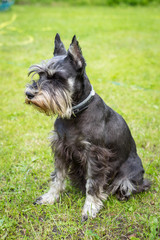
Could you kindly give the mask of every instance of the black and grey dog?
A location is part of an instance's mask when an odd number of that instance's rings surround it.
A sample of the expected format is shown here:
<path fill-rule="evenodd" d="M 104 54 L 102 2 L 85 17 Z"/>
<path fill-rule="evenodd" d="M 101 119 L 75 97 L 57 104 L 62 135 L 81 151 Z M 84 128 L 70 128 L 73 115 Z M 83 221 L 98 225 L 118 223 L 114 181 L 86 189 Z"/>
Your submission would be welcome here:
<path fill-rule="evenodd" d="M 58 116 L 55 122 L 51 142 L 52 149 L 55 159 L 55 170 L 51 175 L 52 182 L 49 192 L 37 199 L 35 203 L 40 204 L 52 204 L 59 199 L 59 195 L 65 188 L 65 179 L 68 174 L 73 184 L 77 186 L 86 193 L 86 198 L 82 213 L 82 221 L 86 220 L 88 216 L 95 217 L 103 205 L 102 201 L 106 199 L 109 194 L 115 194 L 121 200 L 127 200 L 131 194 L 140 192 L 149 189 L 150 185 L 149 181 L 143 178 L 144 170 L 140 159 L 137 153 L 135 143 L 127 124 L 121 116 L 105 104 L 98 94 L 95 93 L 86 74 L 85 68 L 86 64 L 77 40 L 74 36 L 67 52 L 58 34 L 55 38 L 55 42 L 54 57 L 49 60 L 36 65 L 31 65 L 29 73 L 33 75 L 38 74 L 39 78 L 36 82 L 33 80 L 32 84 L 28 85 L 25 92 L 26 96 L 26 103 L 34 105 L 38 109 L 48 115 L 57 114 Z"/>

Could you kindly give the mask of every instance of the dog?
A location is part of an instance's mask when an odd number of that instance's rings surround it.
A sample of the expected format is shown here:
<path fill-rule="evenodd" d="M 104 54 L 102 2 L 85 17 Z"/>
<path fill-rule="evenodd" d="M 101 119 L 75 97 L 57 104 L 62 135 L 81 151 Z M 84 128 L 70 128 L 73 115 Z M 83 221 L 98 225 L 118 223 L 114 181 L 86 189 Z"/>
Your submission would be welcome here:
<path fill-rule="evenodd" d="M 96 94 L 88 78 L 85 69 L 86 63 L 75 35 L 74 36 L 67 52 L 57 32 L 55 39 L 54 56 L 49 60 L 30 66 L 29 73 L 32 77 L 32 83 L 27 86 L 25 92 L 26 97 L 25 102 L 34 106 L 40 111 L 48 115 L 57 115 L 51 140 L 51 146 L 55 159 L 55 170 L 51 175 L 51 185 L 49 191 L 36 200 L 34 204 L 52 204 L 59 199 L 60 193 L 65 190 L 65 179 L 68 176 L 73 184 L 81 189 L 86 195 L 84 206 L 82 212 L 82 221 L 86 220 L 90 217 L 95 218 L 97 214 L 103 206 L 103 201 L 111 194 L 115 194 L 119 200 L 128 200 L 132 194 L 141 192 L 150 189 L 150 181 L 143 178 L 144 170 L 141 160 L 137 153 L 135 142 L 125 121 L 120 115 L 104 103 L 100 96 Z M 34 74 L 38 74 L 38 80 L 33 80 Z"/>

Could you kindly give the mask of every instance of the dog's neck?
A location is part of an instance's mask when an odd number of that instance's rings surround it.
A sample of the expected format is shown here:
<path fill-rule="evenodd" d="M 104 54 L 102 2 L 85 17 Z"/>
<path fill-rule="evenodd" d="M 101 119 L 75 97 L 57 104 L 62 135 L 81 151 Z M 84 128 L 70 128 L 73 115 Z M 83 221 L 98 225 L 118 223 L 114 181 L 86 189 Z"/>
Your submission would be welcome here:
<path fill-rule="evenodd" d="M 91 84 L 91 90 L 89 94 L 83 101 L 76 105 L 72 107 L 72 114 L 75 115 L 76 115 L 86 109 L 87 109 L 91 101 L 92 101 L 95 94 L 95 92 Z"/>
<path fill-rule="evenodd" d="M 92 88 L 89 80 L 85 72 L 84 75 L 80 77 L 76 80 L 76 84 L 75 91 L 72 97 L 73 102 L 72 105 L 74 106 L 78 104 L 84 100 L 86 99 L 90 92 Z"/>
<path fill-rule="evenodd" d="M 81 93 L 80 91 L 79 95 L 75 95 L 75 98 L 74 103 L 72 107 L 73 116 L 74 115 L 75 115 L 81 112 L 87 108 L 88 108 L 88 106 L 94 97 L 95 93 L 91 84 L 90 83 L 90 82 L 86 74 L 86 72 L 81 80 L 82 84 L 83 82 L 83 87 Z"/>

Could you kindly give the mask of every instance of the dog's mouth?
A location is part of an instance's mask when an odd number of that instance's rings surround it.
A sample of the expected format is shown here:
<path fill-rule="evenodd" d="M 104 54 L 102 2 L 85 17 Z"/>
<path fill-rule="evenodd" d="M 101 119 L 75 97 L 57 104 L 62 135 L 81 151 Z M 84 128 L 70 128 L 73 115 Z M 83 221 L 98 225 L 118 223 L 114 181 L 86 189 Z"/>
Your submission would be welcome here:
<path fill-rule="evenodd" d="M 31 105 L 40 112 L 47 114 L 45 115 L 50 115 L 50 114 L 47 107 L 43 104 L 40 102 L 44 102 L 40 100 L 39 97 L 38 91 L 33 91 L 35 90 L 29 89 L 27 88 L 25 92 L 25 104 Z"/>
<path fill-rule="evenodd" d="M 27 104 L 31 104 L 37 94 L 37 93 L 38 92 L 33 89 L 29 87 L 27 87 L 25 93 L 25 103 Z"/>
<path fill-rule="evenodd" d="M 25 98 L 25 103 L 27 104 L 31 104 L 32 99 L 31 101 L 30 97 L 29 99 L 27 95 Z"/>
<path fill-rule="evenodd" d="M 31 105 L 40 112 L 45 113 L 47 115 L 51 115 L 51 111 L 49 107 L 49 104 L 46 104 L 44 101 L 44 100 L 40 94 L 36 94 L 34 95 L 31 93 L 27 94 L 29 93 L 25 93 L 26 95 L 25 99 L 25 103 Z"/>
<path fill-rule="evenodd" d="M 38 92 L 33 91 L 32 88 L 30 91 L 26 88 L 25 95 L 25 102 L 26 104 L 30 104 L 34 105 L 38 107 L 40 107 L 38 103 L 39 101 L 40 96 L 41 98 L 41 94 Z"/>
<path fill-rule="evenodd" d="M 63 118 L 65 117 L 69 119 L 72 113 L 72 107 L 71 100 L 70 96 L 67 91 L 60 91 L 60 90 L 53 93 L 51 93 L 45 90 L 36 91 L 27 88 L 25 92 L 26 97 L 25 98 L 25 103 L 28 104 L 32 105 L 34 107 L 39 111 L 46 114 L 47 115 L 55 115 L 57 114 Z"/>
<path fill-rule="evenodd" d="M 25 103 L 27 104 L 31 104 L 32 102 L 33 101 L 26 96 L 25 99 Z"/>

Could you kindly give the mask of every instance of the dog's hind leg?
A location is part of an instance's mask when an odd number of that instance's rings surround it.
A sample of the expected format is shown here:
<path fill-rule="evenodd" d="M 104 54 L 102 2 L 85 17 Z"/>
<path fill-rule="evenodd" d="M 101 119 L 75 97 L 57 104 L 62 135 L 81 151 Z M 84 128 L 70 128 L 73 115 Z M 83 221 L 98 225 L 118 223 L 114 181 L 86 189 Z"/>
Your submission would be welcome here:
<path fill-rule="evenodd" d="M 150 181 L 146 179 L 143 178 L 144 172 L 143 166 L 142 165 L 141 160 L 138 155 L 134 153 L 135 154 L 130 154 L 130 155 L 126 162 L 123 163 L 121 167 L 119 172 L 111 185 L 111 193 L 116 195 L 119 200 L 128 200 L 131 195 L 137 193 L 148 190 L 150 187 Z"/>
<path fill-rule="evenodd" d="M 49 191 L 40 197 L 35 200 L 34 204 L 53 204 L 54 202 L 59 200 L 59 196 L 62 191 L 64 191 L 65 188 L 65 184 L 66 170 L 64 169 L 57 168 L 52 174 L 51 172 L 51 180 L 52 180 Z"/>

